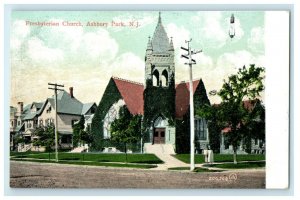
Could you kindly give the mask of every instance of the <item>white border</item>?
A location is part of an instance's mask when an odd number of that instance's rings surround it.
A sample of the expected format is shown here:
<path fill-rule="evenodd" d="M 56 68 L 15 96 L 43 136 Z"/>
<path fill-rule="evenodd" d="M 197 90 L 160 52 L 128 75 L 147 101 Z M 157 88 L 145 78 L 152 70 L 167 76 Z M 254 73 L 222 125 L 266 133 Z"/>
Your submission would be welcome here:
<path fill-rule="evenodd" d="M 289 20 L 290 12 L 275 11 L 266 12 L 265 19 L 265 26 L 266 68 L 266 89 L 265 93 L 266 105 L 266 156 L 267 160 L 266 165 L 266 188 L 277 189 L 286 189 L 289 185 L 289 104 L 289 58 L 290 54 L 289 47 L 290 47 L 289 42 L 290 27 Z"/>
<path fill-rule="evenodd" d="M 292 96 L 291 103 L 292 108 L 291 111 L 291 135 L 292 139 L 290 149 L 291 147 L 291 160 L 292 164 L 291 169 L 291 178 L 293 184 L 294 176 L 294 159 L 295 157 L 295 169 L 299 168 L 299 158 L 296 156 L 294 157 L 294 151 L 296 155 L 299 152 L 299 145 L 293 145 L 295 140 L 295 143 L 299 140 L 297 135 L 293 134 L 299 130 L 299 123 L 295 125 L 295 131 L 294 129 L 294 114 L 296 119 L 299 119 L 297 111 L 294 113 L 294 109 L 299 110 L 297 104 L 294 105 L 294 77 L 299 77 L 299 69 L 292 67 L 291 71 L 296 73 L 291 76 L 291 98 Z M 200 1 L 202 2 L 196 1 L 187 0 L 183 3 L 192 3 L 221 4 L 227 5 L 231 3 L 244 4 L 266 4 L 273 3 L 273 6 L 277 4 L 277 10 L 278 8 L 278 4 L 283 3 L 288 4 L 286 3 L 292 4 L 295 8 L 295 19 L 299 19 L 299 15 L 297 11 L 299 11 L 299 4 L 297 1 L 289 0 L 282 0 L 274 1 L 260 0 L 244 1 L 232 0 L 234 1 L 227 0 L 226 2 L 221 0 L 217 1 Z M 299 178 L 297 170 L 295 173 L 295 185 L 292 184 L 288 192 L 280 191 L 279 192 L 275 190 L 270 193 L 264 193 L 266 192 L 261 193 L 260 191 L 254 191 L 252 189 L 250 194 L 248 191 L 248 195 L 294 195 L 294 197 L 299 196 L 299 192 L 293 190 L 293 188 L 297 188 L 299 181 L 297 181 L 297 177 Z M 69 3 L 69 2 L 65 0 L 49 0 L 41 2 L 39 1 L 12 1 L 4 0 L 3 5 L 9 3 L 18 3 L 22 4 L 27 3 L 44 3 L 48 4 L 52 3 L 63 4 Z M 128 2 L 124 2 L 123 0 L 115 1 L 104 0 L 100 3 L 106 4 L 110 4 L 119 3 L 123 4 Z M 227 193 L 227 195 L 247 195 L 247 192 L 239 190 L 240 191 L 234 191 Z M 156 3 L 169 3 L 167 0 L 155 1 L 146 0 L 142 2 L 147 4 Z M 214 195 L 226 195 L 227 192 L 221 191 L 217 193 L 213 191 L 207 191 Z M 86 0 L 83 2 L 75 0 L 70 3 L 96 3 L 90 0 Z M 295 26 L 295 35 L 300 35 L 299 30 L 296 21 Z M 4 85 L 1 89 L 1 97 L 6 97 L 5 96 L 4 89 L 6 86 Z M 1 98 L 0 100 L 2 111 L 5 110 L 3 106 L 5 101 Z M 295 90 L 295 99 L 299 101 L 299 93 Z M 4 189 L 3 181 L 1 181 L 1 193 L 4 195 L 3 187 Z M 4 69 L 0 67 L 1 71 L 0 75 L 1 73 L 4 81 Z M 298 63 L 298 58 L 296 56 L 294 63 L 296 67 Z M 171 2 L 179 4 L 184 2 L 177 0 Z M 299 79 L 295 78 L 295 85 L 299 85 Z M 299 47 L 295 45 L 295 51 L 299 53 Z M 0 41 L 2 45 L 5 43 L 2 36 Z M 222 199 L 234 199 L 228 196 L 226 197 L 222 197 Z M 141 3 L 137 0 L 129 2 L 132 3 Z M 0 23 L 2 30 L 4 30 L 4 24 Z M 295 38 L 296 42 L 292 41 L 292 44 L 296 43 L 300 41 Z M 1 59 L 3 55 L 3 48 L 1 48 Z M 1 122 L 4 122 L 4 118 L 1 114 Z M 0 16 L 1 22 L 3 22 L 3 15 Z M 4 158 L 2 153 L 4 152 L 0 151 L 1 158 Z M 4 14 L 4 8 L 2 5 L 1 10 Z M 1 173 L 1 177 L 4 176 L 2 168 Z M 281 173 L 281 171 L 277 171 L 276 176 Z M 28 198 L 21 197 L 24 199 L 32 199 L 32 197 Z M 207 199 L 212 199 L 214 198 L 208 197 L 204 197 Z M 280 29 L 280 25 L 278 23 L 278 29 Z M 183 193 L 183 195 L 188 195 L 188 193 Z M 272 4 L 268 7 L 272 8 Z M 171 191 L 168 195 L 172 195 Z M 2 131 L 3 135 L 6 132 Z M 131 194 L 134 195 L 134 190 Z M 138 194 L 143 195 L 142 192 Z M 276 60 L 276 57 L 272 58 Z M 276 110 L 276 107 L 272 108 Z M 86 195 L 90 195 L 87 192 Z M 4 144 L 3 140 L 2 143 L 0 144 Z M 250 5 L 250 10 L 252 8 Z M 47 191 L 50 192 L 52 193 L 52 191 Z M 130 8 L 130 6 L 127 7 Z M 269 148 L 269 146 L 266 147 Z"/>

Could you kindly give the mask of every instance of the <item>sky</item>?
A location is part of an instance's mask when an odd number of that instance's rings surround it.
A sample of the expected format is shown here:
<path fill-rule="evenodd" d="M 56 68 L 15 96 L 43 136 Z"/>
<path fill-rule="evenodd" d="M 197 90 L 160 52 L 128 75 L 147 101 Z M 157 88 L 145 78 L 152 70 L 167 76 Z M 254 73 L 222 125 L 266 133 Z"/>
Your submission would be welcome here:
<path fill-rule="evenodd" d="M 26 104 L 43 101 L 53 95 L 53 91 L 48 89 L 48 82 L 64 85 L 64 90 L 69 91 L 69 87 L 74 87 L 74 96 L 83 103 L 94 102 L 99 103 L 110 78 L 114 76 L 142 83 L 144 82 L 144 70 L 145 64 L 144 60 L 148 37 L 152 37 L 158 20 L 158 11 L 128 11 L 108 11 L 13 11 L 11 16 L 10 39 L 10 47 L 11 105 L 15 107 L 20 100 Z M 185 40 L 192 38 L 191 45 L 193 49 L 204 51 L 192 57 L 198 62 L 193 67 L 193 79 L 202 78 L 207 91 L 218 90 L 222 87 L 223 81 L 228 76 L 237 72 L 238 68 L 252 64 L 258 66 L 265 67 L 265 42 L 264 38 L 265 22 L 265 11 L 185 11 L 181 12 L 175 11 L 161 11 L 162 23 L 169 37 L 173 38 L 175 53 L 175 82 L 188 81 L 189 77 L 188 66 L 184 65 L 185 60 L 179 57 L 184 53 L 179 47 L 186 46 Z M 229 20 L 232 13 L 235 17 L 235 37 L 231 39 L 228 34 L 229 28 Z M 36 26 L 36 22 L 58 24 L 60 26 Z M 211 103 L 219 103 L 221 99 L 217 96 L 209 96 Z M 97 22 L 103 26 L 87 26 L 89 22 Z M 73 23 L 80 26 L 69 26 Z M 125 26 L 119 26 L 122 22 Z"/>

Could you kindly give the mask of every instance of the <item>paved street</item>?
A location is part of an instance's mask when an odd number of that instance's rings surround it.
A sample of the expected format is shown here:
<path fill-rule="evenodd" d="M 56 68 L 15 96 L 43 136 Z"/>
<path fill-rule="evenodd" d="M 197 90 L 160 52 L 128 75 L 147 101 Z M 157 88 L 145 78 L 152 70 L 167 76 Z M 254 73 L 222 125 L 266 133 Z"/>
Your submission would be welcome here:
<path fill-rule="evenodd" d="M 34 163 L 18 161 L 11 161 L 10 174 L 10 186 L 14 188 L 265 188 L 265 169 L 255 170 L 240 170 L 223 172 L 205 173 L 198 173 L 183 171 L 171 171 L 149 170 L 135 169 L 113 168 L 86 166 L 82 166 L 55 164 L 50 164 Z"/>

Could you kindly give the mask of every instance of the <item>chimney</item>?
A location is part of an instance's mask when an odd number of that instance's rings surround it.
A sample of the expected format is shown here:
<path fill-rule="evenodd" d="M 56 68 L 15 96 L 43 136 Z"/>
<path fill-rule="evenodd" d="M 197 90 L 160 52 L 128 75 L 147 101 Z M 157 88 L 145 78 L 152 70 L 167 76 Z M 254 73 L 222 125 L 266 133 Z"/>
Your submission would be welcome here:
<path fill-rule="evenodd" d="M 21 113 L 23 112 L 23 102 L 18 102 L 19 107 L 18 108 L 18 112 Z"/>
<path fill-rule="evenodd" d="M 71 98 L 74 98 L 73 91 L 73 87 L 71 87 L 70 86 L 69 91 Z"/>

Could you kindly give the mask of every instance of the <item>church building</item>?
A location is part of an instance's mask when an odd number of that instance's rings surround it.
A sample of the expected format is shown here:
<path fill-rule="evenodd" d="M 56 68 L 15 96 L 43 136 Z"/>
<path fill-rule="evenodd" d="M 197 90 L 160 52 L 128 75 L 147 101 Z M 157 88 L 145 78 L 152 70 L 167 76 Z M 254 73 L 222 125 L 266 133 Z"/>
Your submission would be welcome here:
<path fill-rule="evenodd" d="M 144 152 L 147 152 L 147 147 L 154 145 L 167 145 L 176 152 L 181 153 L 189 151 L 190 124 L 189 119 L 189 82 L 182 81 L 175 85 L 175 73 L 174 48 L 172 38 L 169 38 L 162 23 L 161 15 L 159 14 L 157 25 L 152 38 L 149 37 L 147 44 L 145 58 L 145 78 L 143 84 L 115 77 L 111 77 L 99 104 L 92 122 L 92 132 L 94 136 L 94 142 L 91 147 L 96 150 L 100 150 L 110 146 L 110 124 L 117 118 L 120 107 L 125 105 L 132 115 L 141 115 L 143 128 L 142 139 L 142 145 Z M 206 120 L 195 115 L 195 145 L 197 150 L 204 149 L 209 142 L 207 123 Z M 203 81 L 200 79 L 193 81 L 194 105 L 195 110 L 204 104 L 210 104 Z"/>

